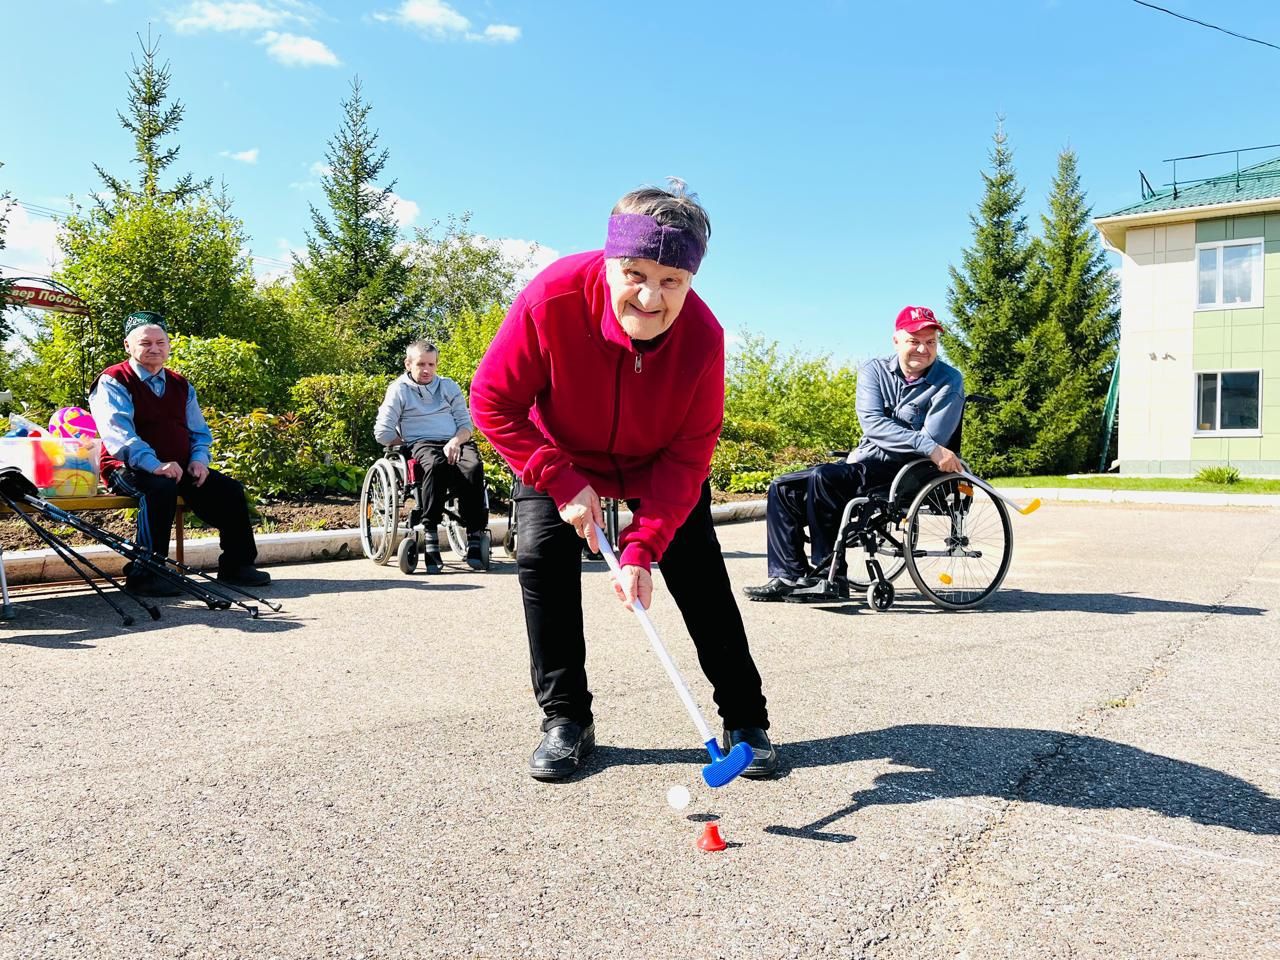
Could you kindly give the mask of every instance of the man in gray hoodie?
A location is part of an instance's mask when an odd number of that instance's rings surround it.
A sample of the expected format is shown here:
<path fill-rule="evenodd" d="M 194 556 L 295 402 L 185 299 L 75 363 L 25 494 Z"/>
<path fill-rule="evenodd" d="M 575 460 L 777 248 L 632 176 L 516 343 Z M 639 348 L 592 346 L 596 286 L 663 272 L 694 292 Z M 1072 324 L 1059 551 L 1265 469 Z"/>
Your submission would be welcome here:
<path fill-rule="evenodd" d="M 425 524 L 424 559 L 428 573 L 438 572 L 442 564 L 437 527 L 443 517 L 444 505 L 450 491 L 457 496 L 461 518 L 468 531 L 467 565 L 482 570 L 481 535 L 488 525 L 484 500 L 484 473 L 478 450 L 472 439 L 473 427 L 462 390 L 454 380 L 436 375 L 439 357 L 436 345 L 419 339 L 406 347 L 405 373 L 390 384 L 378 412 L 374 430 L 375 439 L 384 446 L 405 445 L 418 465 L 420 495 L 418 512 Z"/>

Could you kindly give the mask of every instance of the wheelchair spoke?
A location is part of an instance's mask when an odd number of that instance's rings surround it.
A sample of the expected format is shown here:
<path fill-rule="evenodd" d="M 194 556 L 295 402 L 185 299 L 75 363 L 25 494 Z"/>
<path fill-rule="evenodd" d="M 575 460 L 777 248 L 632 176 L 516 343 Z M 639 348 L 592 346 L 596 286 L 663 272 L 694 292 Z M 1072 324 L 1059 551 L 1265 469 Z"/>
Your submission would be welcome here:
<path fill-rule="evenodd" d="M 1011 528 L 1003 505 L 982 488 L 952 475 L 936 478 L 916 499 L 907 522 L 915 537 L 907 566 L 916 585 L 933 603 L 953 610 L 978 605 L 997 589 L 1007 570 L 1011 552 Z"/>

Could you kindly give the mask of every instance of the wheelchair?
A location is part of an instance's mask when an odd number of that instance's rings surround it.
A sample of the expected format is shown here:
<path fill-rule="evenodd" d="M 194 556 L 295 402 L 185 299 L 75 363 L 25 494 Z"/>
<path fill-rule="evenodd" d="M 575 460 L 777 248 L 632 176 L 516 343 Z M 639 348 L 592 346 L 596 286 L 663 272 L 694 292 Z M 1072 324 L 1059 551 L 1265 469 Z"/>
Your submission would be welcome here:
<path fill-rule="evenodd" d="M 620 501 L 612 498 L 602 498 L 602 510 L 605 521 L 604 531 L 610 544 L 616 548 L 620 526 L 619 521 Z M 508 520 L 507 529 L 502 541 L 502 545 L 508 557 L 518 559 L 518 524 L 514 498 L 510 498 L 508 505 Z M 603 555 L 597 552 L 592 552 L 584 540 L 583 553 L 586 559 L 603 562 Z"/>
<path fill-rule="evenodd" d="M 423 553 L 425 529 L 419 510 L 418 466 L 405 446 L 384 447 L 384 455 L 369 468 L 363 482 L 359 507 L 361 544 L 365 556 L 381 565 L 388 564 L 394 555 L 401 571 L 406 574 L 414 572 Z M 468 535 L 461 516 L 456 496 L 450 495 L 445 505 L 441 524 L 450 550 L 459 558 L 465 557 L 468 549 Z M 480 538 L 480 559 L 483 571 L 491 569 L 491 532 L 486 529 Z M 484 509 L 488 515 L 489 493 L 487 482 L 484 489 Z"/>
<path fill-rule="evenodd" d="M 947 610 L 966 610 L 983 604 L 999 589 L 1010 567 L 1013 543 L 1010 507 L 1025 516 L 1039 507 L 1039 499 L 1022 508 L 969 471 L 943 474 L 927 457 L 904 462 L 888 488 L 874 488 L 845 504 L 832 556 L 816 566 L 833 585 L 846 569 L 848 586 L 865 592 L 867 604 L 874 612 L 886 611 L 893 605 L 896 593 L 894 583 L 905 570 L 918 590 L 933 604 Z M 946 447 L 959 455 L 961 435 L 960 425 Z M 978 393 L 969 397 L 965 406 L 991 403 L 990 398 Z"/>

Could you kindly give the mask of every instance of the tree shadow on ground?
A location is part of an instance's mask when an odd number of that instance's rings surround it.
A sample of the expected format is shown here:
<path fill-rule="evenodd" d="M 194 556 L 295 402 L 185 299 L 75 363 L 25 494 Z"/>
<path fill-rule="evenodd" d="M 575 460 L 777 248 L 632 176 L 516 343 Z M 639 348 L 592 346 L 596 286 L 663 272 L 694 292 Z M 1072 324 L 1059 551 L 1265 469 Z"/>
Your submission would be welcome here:
<path fill-rule="evenodd" d="M 1269 612 L 1266 608 L 1235 605 L 1222 605 L 1142 596 L 1129 593 L 1069 593 L 1039 592 L 1016 589 L 1001 589 L 976 610 L 1007 613 L 1052 612 L 1073 612 L 1127 615 L 1148 613 L 1193 614 L 1217 614 L 1233 616 L 1261 616 Z M 947 613 L 918 593 L 909 585 L 900 588 L 890 614 Z M 847 615 L 868 612 L 864 593 L 854 592 L 848 600 L 837 603 L 807 604 L 829 612 Z"/>
<path fill-rule="evenodd" d="M 807 839 L 849 841 L 854 836 L 826 829 L 864 808 L 876 805 L 902 805 L 940 799 L 993 798 L 1081 809 L 1146 809 L 1169 817 L 1256 834 L 1280 835 L 1280 799 L 1233 775 L 1100 738 L 1039 729 L 975 727 L 934 724 L 913 724 L 822 739 L 778 744 L 782 778 L 797 769 L 879 760 L 903 768 L 878 775 L 870 789 L 854 792 L 850 803 L 811 822 L 767 827 L 770 832 Z M 693 749 L 641 749 L 600 745 L 587 759 L 575 780 L 618 765 L 706 764 L 707 753 Z"/>
<path fill-rule="evenodd" d="M 782 752 L 784 775 L 794 769 L 882 759 L 905 769 L 877 775 L 872 788 L 854 793 L 848 805 L 809 823 L 767 828 L 772 832 L 812 839 L 851 839 L 845 834 L 829 834 L 825 828 L 865 807 L 971 797 L 989 797 L 1081 809 L 1147 809 L 1162 815 L 1255 834 L 1280 835 L 1280 799 L 1233 775 L 1100 738 L 1049 730 L 913 724 L 862 733 L 788 744 Z"/>

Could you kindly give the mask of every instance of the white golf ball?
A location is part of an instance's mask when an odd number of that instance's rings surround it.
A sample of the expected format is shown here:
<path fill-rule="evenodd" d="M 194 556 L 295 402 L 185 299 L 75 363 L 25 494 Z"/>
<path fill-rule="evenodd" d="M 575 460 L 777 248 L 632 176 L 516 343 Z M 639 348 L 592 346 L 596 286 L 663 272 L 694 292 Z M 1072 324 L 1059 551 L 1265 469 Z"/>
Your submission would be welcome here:
<path fill-rule="evenodd" d="M 690 802 L 691 797 L 688 789 L 682 785 L 676 785 L 669 788 L 667 792 L 667 802 L 672 809 L 679 811 L 684 809 Z"/>

